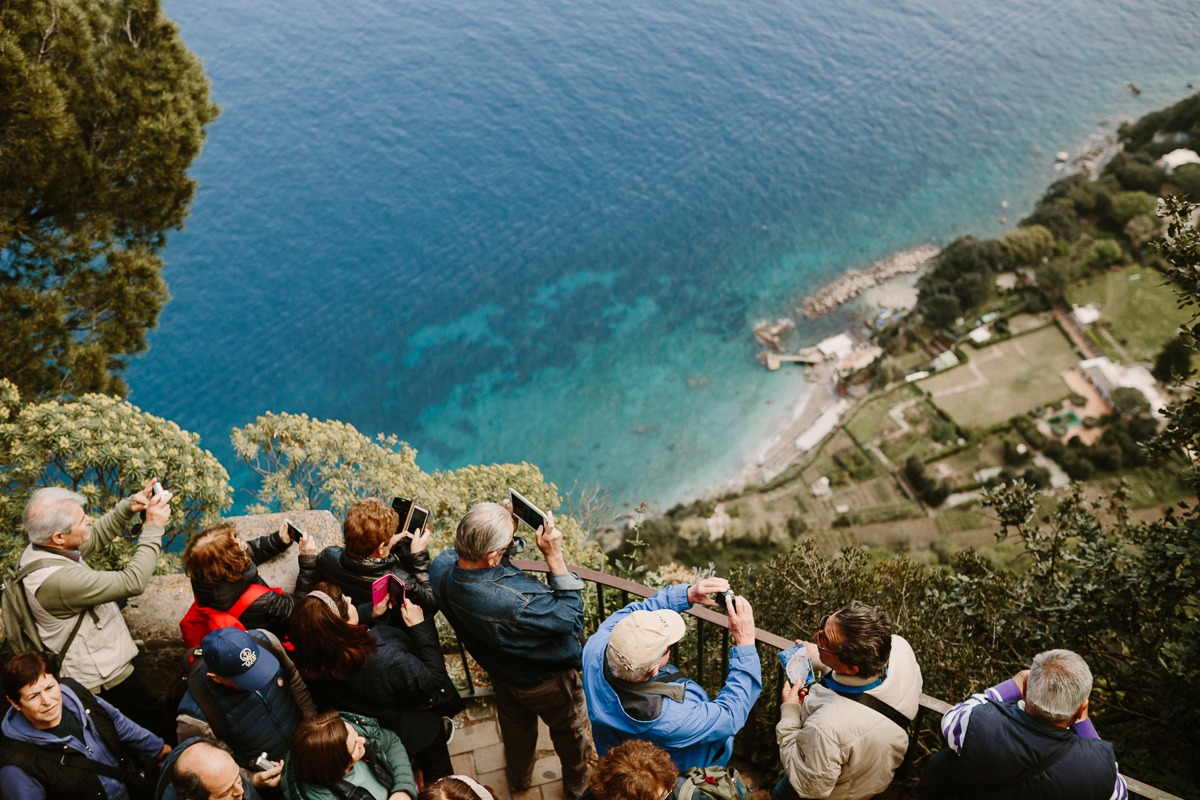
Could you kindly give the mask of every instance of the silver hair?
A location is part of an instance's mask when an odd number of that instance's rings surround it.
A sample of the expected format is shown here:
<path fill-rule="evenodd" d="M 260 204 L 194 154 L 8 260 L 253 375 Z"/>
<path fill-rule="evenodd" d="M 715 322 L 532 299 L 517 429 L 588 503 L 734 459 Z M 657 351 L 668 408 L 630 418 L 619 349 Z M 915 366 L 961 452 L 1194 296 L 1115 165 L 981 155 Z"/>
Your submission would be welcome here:
<path fill-rule="evenodd" d="M 634 683 L 644 682 L 650 678 L 652 672 L 669 650 L 664 652 L 653 664 L 637 669 L 632 669 L 626 666 L 622 658 L 612 646 L 608 645 L 606 649 L 606 657 L 609 670 L 611 675 L 619 680 Z"/>
<path fill-rule="evenodd" d="M 1026 685 L 1026 707 L 1033 715 L 1046 721 L 1060 723 L 1070 720 L 1090 695 L 1093 683 L 1092 675 L 1086 662 L 1076 653 L 1062 648 L 1041 653 L 1033 659 Z"/>
<path fill-rule="evenodd" d="M 83 495 L 60 487 L 45 487 L 35 491 L 30 498 L 24 510 L 24 526 L 32 544 L 45 545 L 49 543 L 53 534 L 57 532 L 67 532 L 77 522 L 72 506 L 86 508 L 87 500 Z"/>
<path fill-rule="evenodd" d="M 498 503 L 478 503 L 471 508 L 458 525 L 455 537 L 454 548 L 458 556 L 468 561 L 479 561 L 488 554 L 506 548 L 513 535 L 513 518 L 510 512 Z"/>

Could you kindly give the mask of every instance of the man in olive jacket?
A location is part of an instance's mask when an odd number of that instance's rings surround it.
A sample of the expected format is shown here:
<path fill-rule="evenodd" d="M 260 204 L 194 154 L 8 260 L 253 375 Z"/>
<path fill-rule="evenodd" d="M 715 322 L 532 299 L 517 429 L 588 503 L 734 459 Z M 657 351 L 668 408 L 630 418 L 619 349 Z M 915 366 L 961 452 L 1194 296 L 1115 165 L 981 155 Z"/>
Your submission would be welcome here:
<path fill-rule="evenodd" d="M 133 721 L 159 735 L 170 737 L 172 733 L 156 706 L 154 697 L 135 673 L 132 661 L 138 651 L 117 603 L 144 592 L 156 565 L 170 511 L 171 492 L 164 491 L 150 499 L 150 486 L 123 501 L 94 524 L 85 510 L 86 497 L 63 488 L 51 487 L 35 490 L 24 511 L 24 524 L 31 543 L 19 557 L 19 568 L 40 564 L 21 580 L 44 647 L 59 655 L 61 676 L 71 677 L 114 706 Z M 125 569 L 118 571 L 95 571 L 82 559 L 103 549 L 125 529 L 140 510 L 147 514 L 134 554 Z"/>

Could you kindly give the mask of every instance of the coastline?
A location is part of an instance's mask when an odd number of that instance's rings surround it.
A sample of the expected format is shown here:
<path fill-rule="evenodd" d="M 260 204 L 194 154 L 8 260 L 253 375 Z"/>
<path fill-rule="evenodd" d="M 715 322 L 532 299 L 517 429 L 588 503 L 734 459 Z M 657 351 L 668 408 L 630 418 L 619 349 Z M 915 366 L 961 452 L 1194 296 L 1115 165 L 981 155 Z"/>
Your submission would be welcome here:
<path fill-rule="evenodd" d="M 812 319 L 825 314 L 857 296 L 862 292 L 899 275 L 916 272 L 924 267 L 940 253 L 940 248 L 932 244 L 926 244 L 899 252 L 877 262 L 865 270 L 850 270 L 814 294 L 806 297 L 798 311 L 806 318 Z"/>

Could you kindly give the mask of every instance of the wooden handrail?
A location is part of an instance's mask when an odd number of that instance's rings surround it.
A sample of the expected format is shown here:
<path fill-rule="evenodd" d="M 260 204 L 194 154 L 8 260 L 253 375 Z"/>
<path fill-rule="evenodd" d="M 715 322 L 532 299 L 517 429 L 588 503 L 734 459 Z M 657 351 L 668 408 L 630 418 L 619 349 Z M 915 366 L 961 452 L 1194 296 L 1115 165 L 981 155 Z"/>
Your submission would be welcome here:
<path fill-rule="evenodd" d="M 658 591 L 649 587 L 609 574 L 585 568 L 572 566 L 567 568 L 584 579 L 626 593 L 648 598 Z M 1178 797 L 1127 776 L 1123 776 L 1130 793 L 1155 800 L 1183 800 Z M 684 613 L 728 630 L 730 621 L 726 615 L 717 613 L 708 608 L 693 604 Z M 757 642 L 783 650 L 792 646 L 795 641 L 755 627 L 755 638 Z M 919 706 L 942 716 L 953 707 L 946 701 L 921 693 Z M 543 561 L 521 560 L 511 562 L 514 567 L 529 572 L 549 573 L 549 566 Z"/>

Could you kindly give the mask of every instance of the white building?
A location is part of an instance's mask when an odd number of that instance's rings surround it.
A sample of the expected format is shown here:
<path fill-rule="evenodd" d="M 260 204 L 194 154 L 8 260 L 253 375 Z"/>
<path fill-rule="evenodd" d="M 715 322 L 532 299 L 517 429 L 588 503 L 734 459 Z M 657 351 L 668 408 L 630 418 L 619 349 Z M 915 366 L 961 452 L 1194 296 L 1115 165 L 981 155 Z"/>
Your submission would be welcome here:
<path fill-rule="evenodd" d="M 1184 164 L 1193 163 L 1200 163 L 1200 156 L 1194 151 L 1184 148 L 1180 148 L 1164 155 L 1158 162 L 1171 174 L 1175 168 Z"/>

